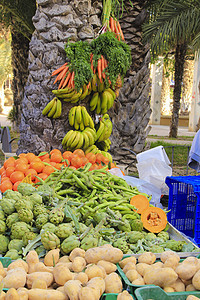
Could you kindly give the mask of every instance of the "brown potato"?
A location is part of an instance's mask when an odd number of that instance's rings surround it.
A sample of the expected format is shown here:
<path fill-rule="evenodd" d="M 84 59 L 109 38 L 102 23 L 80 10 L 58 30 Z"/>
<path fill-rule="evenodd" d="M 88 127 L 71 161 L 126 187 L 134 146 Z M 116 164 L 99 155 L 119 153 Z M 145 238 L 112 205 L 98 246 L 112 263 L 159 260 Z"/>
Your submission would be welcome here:
<path fill-rule="evenodd" d="M 13 288 L 18 289 L 20 287 L 24 287 L 24 286 L 26 283 L 26 276 L 27 274 L 23 268 L 16 268 L 8 271 L 6 276 L 3 278 L 2 283 L 4 284 L 4 288 Z"/>
<path fill-rule="evenodd" d="M 199 298 L 193 295 L 189 295 L 186 299 L 187 300 L 199 300 Z"/>
<path fill-rule="evenodd" d="M 3 291 L 1 291 L 0 296 L 0 300 L 5 300 L 6 293 Z"/>
<path fill-rule="evenodd" d="M 167 293 L 175 292 L 174 288 L 170 287 L 166 286 L 168 287 L 164 287 L 164 291 Z"/>
<path fill-rule="evenodd" d="M 72 270 L 75 272 L 79 272 L 83 271 L 83 270 L 86 266 L 86 262 L 84 258 L 79 256 L 78 256 L 74 257 L 74 258 L 72 262 Z"/>
<path fill-rule="evenodd" d="M 95 289 L 98 291 L 97 294 L 99 293 L 99 295 L 103 294 L 105 290 L 105 280 L 103 278 L 99 277 L 95 277 L 91 279 L 90 279 L 87 284 L 87 286 Z"/>
<path fill-rule="evenodd" d="M 14 261 L 8 266 L 7 271 L 8 271 L 15 268 L 19 267 L 24 269 L 27 274 L 28 272 L 28 265 L 25 261 L 21 259 L 18 259 Z"/>
<path fill-rule="evenodd" d="M 27 274 L 27 283 L 26 281 L 27 286 L 29 289 L 33 287 L 32 286 L 33 283 L 36 279 L 41 280 L 42 280 L 46 281 L 47 287 L 51 286 L 51 285 L 53 282 L 54 278 L 52 273 L 46 272 L 34 272 L 30 274 Z"/>
<path fill-rule="evenodd" d="M 91 265 L 86 268 L 85 273 L 87 274 L 88 278 L 89 281 L 91 278 L 98 277 L 105 278 L 106 274 L 105 270 L 101 267 L 94 264 L 95 265 Z"/>
<path fill-rule="evenodd" d="M 49 289 L 32 289 L 28 291 L 29 300 L 37 300 L 41 299 L 56 300 L 66 300 L 66 296 L 61 292 L 57 290 Z"/>
<path fill-rule="evenodd" d="M 109 245 L 104 245 L 102 246 L 88 249 L 85 254 L 85 257 L 87 264 L 92 263 L 96 263 L 100 260 L 105 260 L 110 262 L 115 263 L 119 262 L 122 258 L 123 257 L 123 253 L 120 249 L 113 247 L 111 246 L 113 245 L 107 246 Z"/>
<path fill-rule="evenodd" d="M 105 293 L 118 293 L 122 292 L 122 283 L 121 279 L 117 273 L 113 272 L 114 273 L 111 273 L 105 277 Z"/>
<path fill-rule="evenodd" d="M 23 287 L 24 288 L 19 288 L 18 287 L 17 292 L 20 298 L 20 300 L 28 300 L 28 289 L 27 289 Z"/>
<path fill-rule="evenodd" d="M 129 262 L 124 266 L 123 271 L 126 275 L 127 270 L 128 271 L 131 270 L 135 270 L 136 268 L 136 266 L 133 262 Z"/>
<path fill-rule="evenodd" d="M 117 267 L 116 265 L 110 262 L 104 260 L 100 260 L 97 264 L 97 266 L 100 266 L 104 268 L 107 274 L 109 274 L 116 271 Z"/>
<path fill-rule="evenodd" d="M 190 284 L 186 286 L 186 291 L 196 291 L 195 286 L 194 288 L 193 284 Z"/>
<path fill-rule="evenodd" d="M 58 263 L 62 262 L 63 263 L 69 263 L 70 261 L 69 256 L 65 255 L 66 256 L 62 256 L 61 259 L 60 257 Z"/>
<path fill-rule="evenodd" d="M 85 250 L 84 250 L 80 248 L 76 248 L 72 250 L 69 256 L 69 259 L 72 263 L 74 259 L 74 258 L 78 256 L 79 257 L 85 258 Z"/>
<path fill-rule="evenodd" d="M 186 280 L 188 280 L 192 278 L 196 272 L 197 269 L 195 264 L 191 263 L 185 263 L 184 262 L 180 263 L 176 268 L 175 271 L 181 279 Z"/>
<path fill-rule="evenodd" d="M 28 265 L 29 271 L 28 269 L 28 273 L 31 273 L 35 271 L 34 268 L 35 270 L 35 264 L 39 262 L 39 258 L 37 252 L 35 250 L 31 250 L 27 255 L 26 257 L 26 261 Z"/>
<path fill-rule="evenodd" d="M 10 288 L 7 292 L 5 296 L 5 300 L 20 300 L 20 298 L 18 294 L 16 289 L 14 288 Z"/>
<path fill-rule="evenodd" d="M 33 279 L 32 285 L 31 289 L 32 287 L 33 289 L 36 288 L 43 289 L 47 289 L 47 282 L 45 280 L 39 279 L 35 279 L 34 281 Z"/>
<path fill-rule="evenodd" d="M 94 289 L 87 286 L 83 287 L 82 286 L 78 293 L 78 299 L 81 300 L 95 300 L 96 297 Z"/>
<path fill-rule="evenodd" d="M 48 272 L 52 273 L 53 272 L 53 268 L 51 267 L 44 266 L 46 265 L 42 262 L 40 262 L 35 264 L 34 272 Z"/>
<path fill-rule="evenodd" d="M 145 285 L 144 279 L 141 277 L 138 278 L 133 281 L 132 282 L 133 285 Z"/>
<path fill-rule="evenodd" d="M 180 257 L 177 255 L 179 254 L 177 254 L 171 250 L 167 250 L 169 251 L 163 251 L 165 252 L 161 253 L 161 261 L 164 263 L 169 257 L 174 256 L 177 258 L 178 262 L 180 261 Z"/>
<path fill-rule="evenodd" d="M 85 272 L 81 272 L 77 274 L 76 274 L 73 279 L 75 280 L 79 280 L 81 283 L 85 285 L 88 281 L 88 277 L 86 273 Z"/>
<path fill-rule="evenodd" d="M 136 264 L 136 258 L 134 256 L 130 256 L 130 257 L 125 258 L 120 261 L 119 262 L 119 266 L 123 269 L 125 265 L 129 262 L 133 262 L 132 263 Z"/>
<path fill-rule="evenodd" d="M 50 266 L 54 267 L 58 262 L 59 261 L 59 257 L 60 249 L 55 249 L 48 251 L 49 252 L 45 255 L 44 259 L 44 263 L 46 266 Z"/>
<path fill-rule="evenodd" d="M 142 276 L 144 276 L 144 274 L 145 270 L 150 268 L 150 265 L 145 263 L 139 263 L 136 265 L 136 269 L 138 273 Z"/>
<path fill-rule="evenodd" d="M 184 292 L 185 290 L 185 285 L 179 277 L 174 284 L 170 285 L 175 291 L 176 292 Z"/>
<path fill-rule="evenodd" d="M 171 286 L 177 280 L 178 276 L 172 268 L 163 268 L 157 269 L 151 268 L 145 272 L 144 276 L 144 280 L 145 284 L 152 284 L 157 285 L 161 287 L 167 286 Z"/>
<path fill-rule="evenodd" d="M 137 279 L 138 277 L 138 272 L 136 270 L 132 269 L 133 270 L 129 270 L 126 272 L 126 276 L 130 282 L 131 282 Z"/>
<path fill-rule="evenodd" d="M 65 263 L 60 263 L 62 264 L 58 264 L 54 267 L 53 272 L 53 273 L 55 280 L 55 282 L 60 285 L 64 285 L 68 280 L 72 280 L 73 276 L 72 272 L 69 270 Z"/>
<path fill-rule="evenodd" d="M 140 263 L 145 263 L 150 265 L 154 263 L 156 261 L 156 257 L 154 253 L 150 252 L 147 252 L 143 253 L 139 256 L 138 261 Z"/>
<path fill-rule="evenodd" d="M 64 284 L 64 288 L 65 294 L 70 298 L 68 299 L 79 300 L 79 295 L 78 297 L 79 292 L 81 289 L 81 282 L 78 280 L 69 280 Z"/>

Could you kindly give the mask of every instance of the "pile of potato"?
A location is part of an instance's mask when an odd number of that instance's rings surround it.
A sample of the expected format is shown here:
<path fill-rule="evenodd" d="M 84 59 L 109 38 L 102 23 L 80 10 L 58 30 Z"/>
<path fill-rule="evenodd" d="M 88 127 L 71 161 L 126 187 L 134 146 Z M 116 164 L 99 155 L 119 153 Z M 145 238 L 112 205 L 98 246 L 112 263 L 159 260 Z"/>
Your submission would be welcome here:
<path fill-rule="evenodd" d="M 127 291 L 123 291 L 122 282 L 120 276 L 115 272 L 117 268 L 115 264 L 122 259 L 123 255 L 121 250 L 110 245 L 104 245 L 104 246 L 92 248 L 86 251 L 77 247 L 71 252 L 69 256 L 64 256 L 60 257 L 59 249 L 50 250 L 46 255 L 43 261 L 40 261 L 35 250 L 30 251 L 26 257 L 26 261 L 19 259 L 13 262 L 5 269 L 1 263 L 0 268 L 0 280 L 3 284 L 3 288 L 9 288 L 9 291 L 6 293 L 2 291 L 0 295 L 0 300 L 6 300 L 10 299 L 15 300 L 41 300 L 45 299 L 62 300 L 96 300 L 100 299 L 103 293 L 119 293 L 117 300 L 131 300 L 133 299 Z"/>
<path fill-rule="evenodd" d="M 132 284 L 137 285 L 146 285 L 153 284 L 162 288 L 168 293 L 173 292 L 196 291 L 200 290 L 200 259 L 192 256 L 188 257 L 181 262 L 180 261 L 180 257 L 175 252 L 171 251 L 166 251 L 161 254 L 161 260 L 156 262 L 156 257 L 154 253 L 148 252 L 144 253 L 140 255 L 137 262 L 135 257 L 131 256 L 124 259 L 119 262 L 119 264 L 126 276 Z"/>

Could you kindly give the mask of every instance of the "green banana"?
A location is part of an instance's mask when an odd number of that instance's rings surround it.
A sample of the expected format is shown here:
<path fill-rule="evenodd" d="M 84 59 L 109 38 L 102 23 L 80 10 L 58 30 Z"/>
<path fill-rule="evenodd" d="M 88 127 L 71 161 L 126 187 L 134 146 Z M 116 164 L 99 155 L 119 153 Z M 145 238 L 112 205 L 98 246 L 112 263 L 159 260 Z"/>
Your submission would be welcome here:
<path fill-rule="evenodd" d="M 91 102 L 90 100 L 90 110 L 93 110 L 91 108 L 94 107 L 93 111 L 96 107 L 98 102 L 99 97 L 99 93 L 97 92 L 95 92 L 92 97 Z"/>
<path fill-rule="evenodd" d="M 97 142 L 104 131 L 105 129 L 105 127 L 104 129 L 105 125 L 101 120 L 99 126 L 99 127 L 96 133 L 97 138 Z"/>
<path fill-rule="evenodd" d="M 110 88 L 106 89 L 106 91 L 107 91 L 113 96 L 114 100 L 116 99 L 116 95 L 114 91 Z"/>
<path fill-rule="evenodd" d="M 53 117 L 54 113 L 55 114 L 57 107 L 57 98 L 54 103 L 52 108 L 50 110 L 48 114 L 48 116 L 49 118 Z"/>
<path fill-rule="evenodd" d="M 97 115 L 101 113 L 101 100 L 99 95 L 96 109 L 96 113 Z"/>
<path fill-rule="evenodd" d="M 97 137 L 95 128 L 93 129 L 89 127 L 88 128 L 87 126 L 86 131 L 91 132 L 91 133 L 94 137 L 94 138 L 96 142 L 96 135 Z"/>
<path fill-rule="evenodd" d="M 103 79 L 101 83 L 98 77 L 97 84 L 98 92 L 102 92 L 106 89 L 105 88 L 104 82 Z"/>
<path fill-rule="evenodd" d="M 91 145 L 95 143 L 95 140 L 93 134 L 85 129 L 84 132 L 88 137 L 89 139 L 89 145 Z"/>
<path fill-rule="evenodd" d="M 102 109 L 107 108 L 108 96 L 108 95 L 105 90 L 103 93 L 102 92 L 100 96 L 101 102 L 101 109 L 104 110 Z M 111 95 L 110 93 L 109 95 Z"/>
<path fill-rule="evenodd" d="M 93 151 L 93 150 L 97 148 L 95 145 L 93 145 L 89 146 L 85 151 L 85 155 L 86 154 Z"/>
<path fill-rule="evenodd" d="M 43 115 L 46 115 L 50 110 L 50 108 L 51 110 L 57 98 L 55 96 L 45 107 L 42 112 Z"/>
<path fill-rule="evenodd" d="M 62 110 L 62 104 L 60 100 L 58 99 L 57 98 L 57 102 L 56 111 L 54 115 L 53 114 L 53 119 L 59 118 L 61 116 Z"/>
<path fill-rule="evenodd" d="M 89 126 L 89 122 L 90 124 L 87 111 L 84 105 L 83 107 L 82 105 L 81 110 L 82 108 L 81 114 L 82 112 L 82 119 L 85 127 Z"/>
<path fill-rule="evenodd" d="M 75 115 L 76 107 L 75 105 L 74 107 L 72 107 L 69 113 L 68 117 L 70 126 L 74 126 Z"/>
<path fill-rule="evenodd" d="M 56 95 L 67 94 L 72 92 L 73 91 L 75 90 L 72 88 L 68 88 L 67 86 L 67 88 L 56 90 L 52 90 L 52 93 Z"/>
<path fill-rule="evenodd" d="M 86 150 L 90 145 L 90 141 L 88 135 L 84 132 L 82 132 L 84 140 L 83 149 L 84 150 Z"/>
<path fill-rule="evenodd" d="M 89 123 L 89 127 L 93 129 L 94 129 L 94 123 L 90 115 L 88 113 Z"/>
<path fill-rule="evenodd" d="M 92 86 L 92 90 L 95 92 L 99 91 L 98 90 L 98 79 L 97 74 L 94 74 L 92 80 L 91 84 Z"/>
<path fill-rule="evenodd" d="M 74 128 L 77 130 L 79 130 L 79 122 L 78 124 L 77 120 L 75 116 L 74 123 Z"/>
<path fill-rule="evenodd" d="M 75 93 L 71 98 L 71 102 L 76 100 L 79 99 L 82 94 L 82 89 L 80 89 L 80 91 Z"/>
<path fill-rule="evenodd" d="M 83 121 L 79 124 L 79 127 L 82 132 L 85 128 Z"/>
<path fill-rule="evenodd" d="M 78 124 L 80 124 L 82 121 L 82 111 L 81 106 L 77 106 L 76 109 L 75 118 Z"/>
<path fill-rule="evenodd" d="M 74 89 L 73 91 L 69 93 L 61 94 L 57 95 L 58 98 L 65 99 L 71 99 L 76 93 L 76 92 Z"/>

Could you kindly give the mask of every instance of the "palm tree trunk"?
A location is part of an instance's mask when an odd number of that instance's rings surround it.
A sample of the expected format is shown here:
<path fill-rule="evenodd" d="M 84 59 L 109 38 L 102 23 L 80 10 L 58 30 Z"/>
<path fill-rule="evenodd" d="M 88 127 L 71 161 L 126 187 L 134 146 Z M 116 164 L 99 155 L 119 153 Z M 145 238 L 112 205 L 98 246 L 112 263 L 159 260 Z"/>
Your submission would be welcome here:
<path fill-rule="evenodd" d="M 29 40 L 20 33 L 16 31 L 12 27 L 11 32 L 12 40 L 11 44 L 12 50 L 12 62 L 13 74 L 12 89 L 14 102 L 15 112 L 16 110 L 15 119 L 15 123 L 16 129 L 18 128 L 20 123 L 21 117 L 21 105 L 24 95 L 24 89 L 28 76 L 28 60 L 29 44 Z"/>
<path fill-rule="evenodd" d="M 179 114 L 182 85 L 183 76 L 184 70 L 184 65 L 187 48 L 186 44 L 179 44 L 176 46 L 175 59 L 175 82 L 173 96 L 173 107 L 172 118 L 171 122 L 170 129 L 169 137 L 172 137 L 177 138 L 178 128 Z"/>

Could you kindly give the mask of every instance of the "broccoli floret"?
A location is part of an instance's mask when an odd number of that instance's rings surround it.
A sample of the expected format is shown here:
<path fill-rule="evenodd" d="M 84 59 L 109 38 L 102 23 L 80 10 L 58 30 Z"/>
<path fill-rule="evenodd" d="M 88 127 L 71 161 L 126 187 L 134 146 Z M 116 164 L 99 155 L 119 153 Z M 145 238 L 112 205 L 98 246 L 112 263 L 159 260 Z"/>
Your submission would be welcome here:
<path fill-rule="evenodd" d="M 169 240 L 169 236 L 168 232 L 162 231 L 159 233 L 158 233 L 157 237 L 158 237 L 164 240 L 165 241 Z"/>

